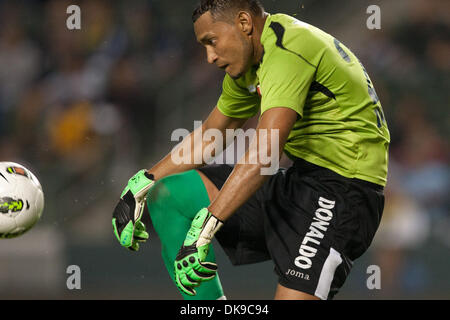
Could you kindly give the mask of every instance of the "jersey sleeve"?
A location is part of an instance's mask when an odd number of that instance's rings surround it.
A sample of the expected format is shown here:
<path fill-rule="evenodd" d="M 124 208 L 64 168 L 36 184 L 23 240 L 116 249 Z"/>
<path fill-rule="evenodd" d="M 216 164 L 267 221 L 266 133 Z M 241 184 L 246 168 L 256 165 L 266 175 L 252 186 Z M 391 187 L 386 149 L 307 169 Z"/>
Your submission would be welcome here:
<path fill-rule="evenodd" d="M 260 100 L 258 96 L 249 92 L 245 85 L 244 81 L 242 79 L 234 80 L 227 74 L 226 74 L 223 81 L 222 92 L 217 104 L 219 111 L 226 116 L 236 118 L 250 118 L 258 113 L 260 106 Z"/>
<path fill-rule="evenodd" d="M 297 112 L 302 118 L 303 114 L 303 109 L 310 86 L 314 78 L 316 68 L 301 57 L 292 52 L 278 48 L 269 56 L 267 56 L 260 76 L 261 96 L 262 94 L 261 107 L 261 115 L 270 108 L 279 107 L 285 107 L 290 108 Z"/>

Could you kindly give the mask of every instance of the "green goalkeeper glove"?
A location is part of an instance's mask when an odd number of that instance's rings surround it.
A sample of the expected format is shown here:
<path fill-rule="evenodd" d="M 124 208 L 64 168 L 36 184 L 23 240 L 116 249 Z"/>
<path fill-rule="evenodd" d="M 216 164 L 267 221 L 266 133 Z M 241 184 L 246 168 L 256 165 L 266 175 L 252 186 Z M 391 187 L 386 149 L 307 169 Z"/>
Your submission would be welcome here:
<path fill-rule="evenodd" d="M 198 286 L 204 281 L 212 279 L 216 276 L 217 264 L 205 261 L 206 257 L 208 253 L 211 240 L 215 233 L 219 230 L 223 223 L 211 214 L 207 208 L 203 208 L 196 214 L 188 231 L 186 238 L 175 259 L 175 280 L 178 287 L 182 292 L 192 296 L 196 294 L 194 287 Z"/>
<path fill-rule="evenodd" d="M 138 242 L 145 242 L 149 237 L 144 224 L 141 221 L 143 211 L 145 204 L 147 192 L 154 183 L 154 177 L 145 170 L 143 169 L 134 175 L 128 182 L 127 186 L 123 191 L 120 199 L 113 212 L 112 224 L 114 233 L 121 245 L 133 251 L 136 251 L 140 248 Z"/>

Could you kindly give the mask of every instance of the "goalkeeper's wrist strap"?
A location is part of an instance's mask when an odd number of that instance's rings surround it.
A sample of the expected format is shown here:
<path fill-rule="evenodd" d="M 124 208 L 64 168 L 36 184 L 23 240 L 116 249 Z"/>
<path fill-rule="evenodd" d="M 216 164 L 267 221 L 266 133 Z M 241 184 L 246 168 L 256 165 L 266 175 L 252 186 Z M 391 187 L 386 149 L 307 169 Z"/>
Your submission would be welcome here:
<path fill-rule="evenodd" d="M 210 243 L 213 237 L 218 230 L 223 226 L 223 222 L 214 216 L 206 207 L 201 210 L 205 210 L 208 214 L 208 218 L 205 220 L 204 225 L 198 239 L 197 243 L 197 247 L 199 247 L 207 243 Z"/>
<path fill-rule="evenodd" d="M 144 174 L 147 178 L 153 181 L 155 181 L 155 179 L 153 174 L 148 172 L 149 171 L 145 171 Z"/>

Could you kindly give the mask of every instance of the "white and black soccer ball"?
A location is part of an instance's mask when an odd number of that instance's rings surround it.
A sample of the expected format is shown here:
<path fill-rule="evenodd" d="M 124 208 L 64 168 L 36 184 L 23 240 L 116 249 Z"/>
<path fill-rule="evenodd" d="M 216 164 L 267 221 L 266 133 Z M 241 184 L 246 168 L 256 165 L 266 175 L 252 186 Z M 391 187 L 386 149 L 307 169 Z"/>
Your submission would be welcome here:
<path fill-rule="evenodd" d="M 0 162 L 0 238 L 13 238 L 21 235 L 33 227 L 40 218 L 44 207 L 44 197 L 42 188 L 38 180 L 33 173 L 21 165 L 13 162 Z"/>

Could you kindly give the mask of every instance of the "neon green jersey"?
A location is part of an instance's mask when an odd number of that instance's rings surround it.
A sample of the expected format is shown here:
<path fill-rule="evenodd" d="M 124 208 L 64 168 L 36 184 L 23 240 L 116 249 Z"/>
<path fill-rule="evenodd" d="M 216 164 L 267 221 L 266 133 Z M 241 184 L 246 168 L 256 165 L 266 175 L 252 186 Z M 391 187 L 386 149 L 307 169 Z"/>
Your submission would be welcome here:
<path fill-rule="evenodd" d="M 330 35 L 313 26 L 283 14 L 268 15 L 261 37 L 261 42 L 264 48 L 264 55 L 259 65 L 255 66 L 239 79 L 234 80 L 227 74 L 224 79 L 222 93 L 217 104 L 218 108 L 224 115 L 239 118 L 248 118 L 274 107 L 288 107 L 298 112 L 298 118 L 287 140 L 284 150 L 289 156 L 299 158 L 334 171 L 345 177 L 361 179 L 384 186 L 386 182 L 390 136 L 380 102 L 376 94 L 369 76 L 356 56 L 345 46 Z"/>

